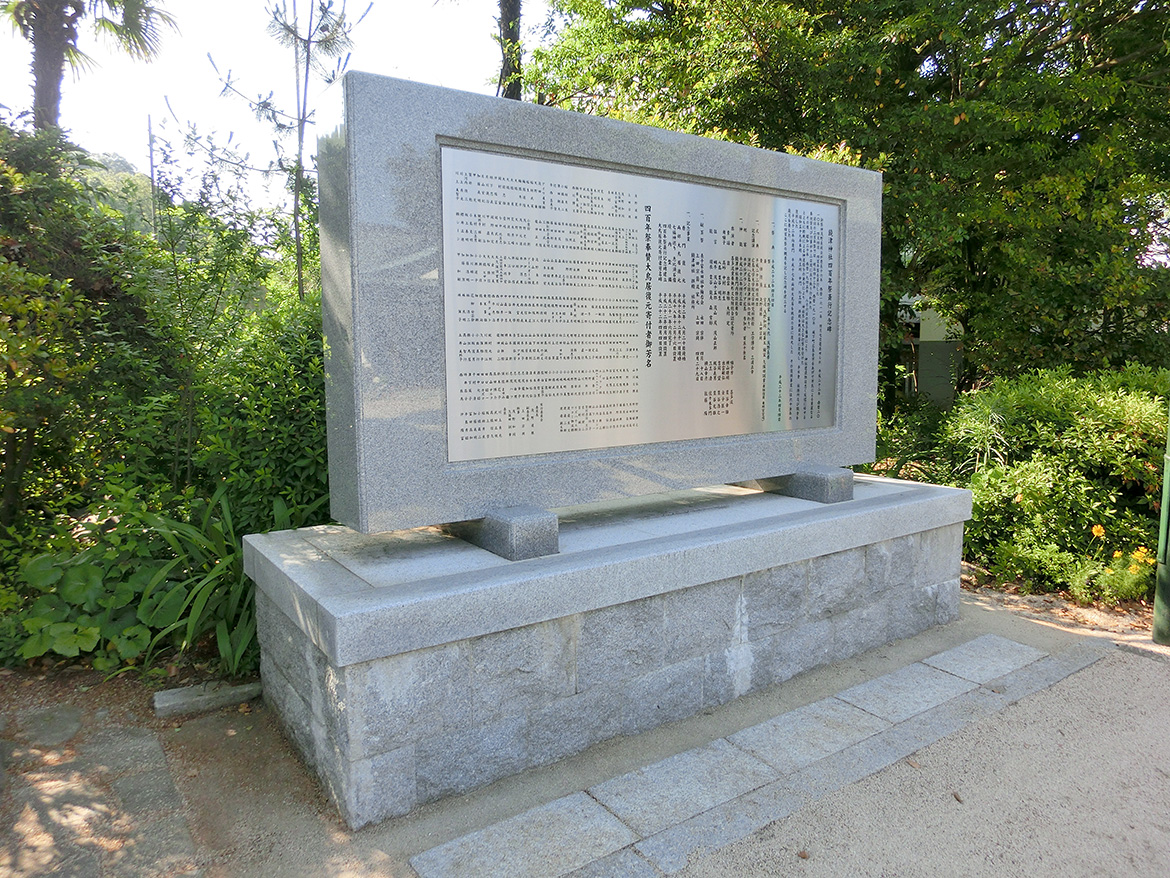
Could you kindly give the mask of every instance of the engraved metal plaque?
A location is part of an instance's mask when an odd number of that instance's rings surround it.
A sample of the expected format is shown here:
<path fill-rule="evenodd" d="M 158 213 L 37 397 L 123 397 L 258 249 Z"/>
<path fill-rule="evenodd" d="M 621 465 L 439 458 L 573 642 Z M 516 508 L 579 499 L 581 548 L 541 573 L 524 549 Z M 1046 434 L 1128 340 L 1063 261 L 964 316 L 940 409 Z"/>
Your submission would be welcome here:
<path fill-rule="evenodd" d="M 448 460 L 463 461 L 831 426 L 835 423 L 838 353 L 840 213 L 838 205 L 445 146 L 441 149 Z"/>

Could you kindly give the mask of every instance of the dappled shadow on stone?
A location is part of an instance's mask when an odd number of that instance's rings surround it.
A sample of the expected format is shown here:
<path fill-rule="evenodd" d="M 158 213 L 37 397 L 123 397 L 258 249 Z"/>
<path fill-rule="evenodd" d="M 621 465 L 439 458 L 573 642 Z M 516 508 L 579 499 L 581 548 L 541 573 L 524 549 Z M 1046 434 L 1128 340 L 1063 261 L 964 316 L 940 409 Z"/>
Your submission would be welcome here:
<path fill-rule="evenodd" d="M 148 729 L 113 726 L 90 732 L 82 709 L 62 705 L 20 711 L 4 731 L 5 787 L 0 809 L 0 873 L 15 878 L 49 875 L 101 878 L 187 874 L 195 868 L 193 843 L 181 810 L 183 804 L 174 786 L 157 736 Z"/>

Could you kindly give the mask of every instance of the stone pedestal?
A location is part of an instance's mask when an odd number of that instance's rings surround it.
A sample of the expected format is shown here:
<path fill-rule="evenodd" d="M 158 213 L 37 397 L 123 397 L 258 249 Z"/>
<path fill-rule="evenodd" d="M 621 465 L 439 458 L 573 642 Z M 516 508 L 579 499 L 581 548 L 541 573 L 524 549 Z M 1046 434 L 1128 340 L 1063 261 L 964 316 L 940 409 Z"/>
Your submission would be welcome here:
<path fill-rule="evenodd" d="M 355 828 L 573 754 L 616 735 L 641 732 L 957 617 L 963 523 L 971 512 L 967 491 L 858 476 L 851 500 L 829 504 L 730 486 L 558 510 L 560 553 L 512 562 L 435 527 L 368 536 L 340 527 L 321 527 L 246 537 L 245 567 L 255 582 L 264 694 L 350 825 Z"/>

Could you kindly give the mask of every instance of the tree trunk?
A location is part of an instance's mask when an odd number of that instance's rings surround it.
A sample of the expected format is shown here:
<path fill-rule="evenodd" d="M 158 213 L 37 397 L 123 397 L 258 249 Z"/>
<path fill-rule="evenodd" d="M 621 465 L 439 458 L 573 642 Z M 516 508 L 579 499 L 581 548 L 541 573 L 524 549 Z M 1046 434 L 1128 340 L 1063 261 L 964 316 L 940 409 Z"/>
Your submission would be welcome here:
<path fill-rule="evenodd" d="M 522 95 L 521 68 L 521 49 L 520 38 L 521 0 L 499 0 L 499 38 L 502 54 L 502 64 L 498 92 L 503 98 L 520 100 Z"/>
<path fill-rule="evenodd" d="M 86 9 L 82 0 L 40 0 L 30 12 L 30 27 L 33 46 L 33 63 L 34 87 L 33 110 L 35 128 L 42 130 L 59 125 L 61 91 L 67 50 L 76 43 L 76 25 Z"/>

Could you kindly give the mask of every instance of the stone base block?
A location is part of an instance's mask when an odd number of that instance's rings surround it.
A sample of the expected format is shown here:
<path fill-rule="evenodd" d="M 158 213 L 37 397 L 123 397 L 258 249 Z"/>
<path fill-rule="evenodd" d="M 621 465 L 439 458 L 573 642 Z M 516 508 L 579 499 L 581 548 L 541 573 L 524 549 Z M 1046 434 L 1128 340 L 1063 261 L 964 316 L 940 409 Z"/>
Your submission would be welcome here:
<path fill-rule="evenodd" d="M 368 536 L 335 526 L 246 537 L 245 566 L 257 585 L 257 615 L 265 695 L 349 824 L 355 828 L 573 754 L 616 735 L 638 733 L 957 617 L 963 523 L 971 511 L 968 491 L 857 476 L 853 499 L 829 504 L 728 486 L 559 511 L 561 553 L 512 562 L 435 528 Z"/>

